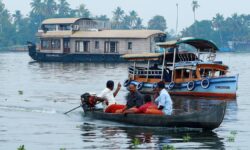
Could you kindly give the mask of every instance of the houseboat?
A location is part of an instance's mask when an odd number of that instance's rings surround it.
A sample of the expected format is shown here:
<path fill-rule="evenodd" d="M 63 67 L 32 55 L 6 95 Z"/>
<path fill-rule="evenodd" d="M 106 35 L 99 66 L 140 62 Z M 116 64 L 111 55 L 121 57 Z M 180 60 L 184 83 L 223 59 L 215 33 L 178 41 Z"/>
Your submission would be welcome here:
<path fill-rule="evenodd" d="M 221 61 L 215 61 L 216 53 L 218 49 L 216 45 L 212 42 L 204 39 L 190 38 L 184 38 L 176 40 L 160 43 L 157 45 L 164 49 L 163 53 L 128 54 L 121 56 L 124 58 L 135 63 L 128 68 L 128 79 L 124 82 L 124 86 L 128 86 L 131 82 L 137 85 L 137 89 L 144 93 L 152 93 L 157 84 L 156 83 L 163 80 L 166 84 L 166 87 L 171 95 L 177 95 L 203 96 L 212 97 L 218 97 L 235 98 L 237 89 L 238 79 L 238 75 L 228 75 L 229 71 L 229 67 Z M 148 62 L 147 65 L 143 64 L 138 64 L 139 61 Z"/>
<path fill-rule="evenodd" d="M 41 28 L 42 29 L 38 30 L 37 37 L 39 42 L 36 44 L 29 42 L 28 44 L 29 50 L 29 54 L 31 58 L 37 61 L 47 61 L 70 62 L 115 62 L 126 61 L 119 56 L 124 54 L 128 54 L 148 52 L 153 52 L 157 49 L 156 43 L 165 41 L 166 34 L 158 30 L 112 30 L 110 22 L 84 18 L 53 18 L 51 19 L 47 19 L 42 22 Z"/>

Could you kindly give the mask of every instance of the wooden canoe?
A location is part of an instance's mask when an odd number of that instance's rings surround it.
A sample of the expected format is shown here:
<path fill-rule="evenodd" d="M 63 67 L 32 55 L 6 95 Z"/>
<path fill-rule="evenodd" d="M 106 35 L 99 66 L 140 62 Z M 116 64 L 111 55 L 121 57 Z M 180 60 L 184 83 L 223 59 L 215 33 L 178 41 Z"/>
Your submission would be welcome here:
<path fill-rule="evenodd" d="M 84 116 L 90 117 L 96 119 L 113 121 L 116 122 L 129 124 L 141 126 L 160 127 L 180 127 L 197 128 L 201 128 L 205 130 L 212 130 L 219 127 L 222 122 L 223 121 L 226 109 L 226 103 L 224 102 L 219 104 L 218 104 L 204 110 L 192 112 L 178 113 L 179 114 L 175 113 L 174 114 L 170 116 L 142 114 L 127 114 L 126 116 L 123 114 L 104 113 L 102 110 L 85 110 Z"/>

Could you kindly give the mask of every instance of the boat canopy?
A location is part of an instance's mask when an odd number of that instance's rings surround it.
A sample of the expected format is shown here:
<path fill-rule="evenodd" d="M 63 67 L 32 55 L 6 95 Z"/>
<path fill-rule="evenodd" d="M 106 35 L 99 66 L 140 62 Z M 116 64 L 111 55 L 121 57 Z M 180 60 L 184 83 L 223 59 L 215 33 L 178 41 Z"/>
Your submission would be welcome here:
<path fill-rule="evenodd" d="M 123 58 L 129 61 L 146 61 L 151 60 L 155 61 L 159 60 L 159 58 L 164 54 L 158 53 L 144 53 L 140 54 L 127 54 L 120 56 Z"/>
<path fill-rule="evenodd" d="M 181 38 L 177 40 L 167 41 L 168 42 L 157 43 L 157 45 L 163 48 L 172 48 L 177 47 L 181 44 L 186 44 L 190 45 L 194 47 L 198 50 L 202 52 L 208 52 L 206 51 L 216 52 L 218 49 L 218 47 L 211 41 L 203 39 L 190 37 L 188 38 Z"/>

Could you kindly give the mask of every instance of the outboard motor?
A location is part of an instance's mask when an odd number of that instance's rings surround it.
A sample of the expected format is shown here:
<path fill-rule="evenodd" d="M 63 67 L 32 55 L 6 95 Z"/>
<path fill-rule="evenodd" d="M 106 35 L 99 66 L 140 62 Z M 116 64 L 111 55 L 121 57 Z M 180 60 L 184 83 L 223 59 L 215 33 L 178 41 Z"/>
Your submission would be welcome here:
<path fill-rule="evenodd" d="M 96 97 L 92 95 L 89 94 L 89 93 L 85 93 L 81 95 L 81 102 L 84 110 L 91 109 L 93 109 L 95 106 L 97 102 Z"/>

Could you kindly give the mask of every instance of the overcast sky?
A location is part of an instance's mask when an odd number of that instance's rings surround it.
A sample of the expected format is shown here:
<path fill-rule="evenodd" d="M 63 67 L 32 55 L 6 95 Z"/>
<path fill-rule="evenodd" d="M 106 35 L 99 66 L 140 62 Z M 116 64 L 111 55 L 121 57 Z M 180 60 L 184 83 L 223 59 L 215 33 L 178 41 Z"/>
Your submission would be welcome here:
<path fill-rule="evenodd" d="M 106 14 L 110 17 L 112 16 L 112 12 L 115 8 L 119 6 L 127 12 L 134 10 L 139 14 L 139 16 L 143 18 L 143 23 L 146 24 L 149 19 L 156 15 L 160 15 L 164 16 L 167 21 L 168 30 L 173 29 L 175 30 L 176 26 L 176 15 L 177 9 L 176 5 L 178 2 L 179 10 L 179 22 L 178 31 L 192 24 L 193 20 L 193 14 L 191 4 L 192 0 L 67 0 L 70 4 L 72 8 L 76 8 L 82 3 L 84 3 L 93 15 L 97 15 Z M 226 17 L 230 16 L 234 13 L 243 14 L 250 14 L 250 0 L 197 0 L 200 6 L 197 10 L 197 20 L 210 19 L 214 17 L 216 13 L 221 13 Z M 23 14 L 27 14 L 30 10 L 30 5 L 31 0 L 2 0 L 8 10 L 12 12 L 16 10 L 21 10 Z"/>

